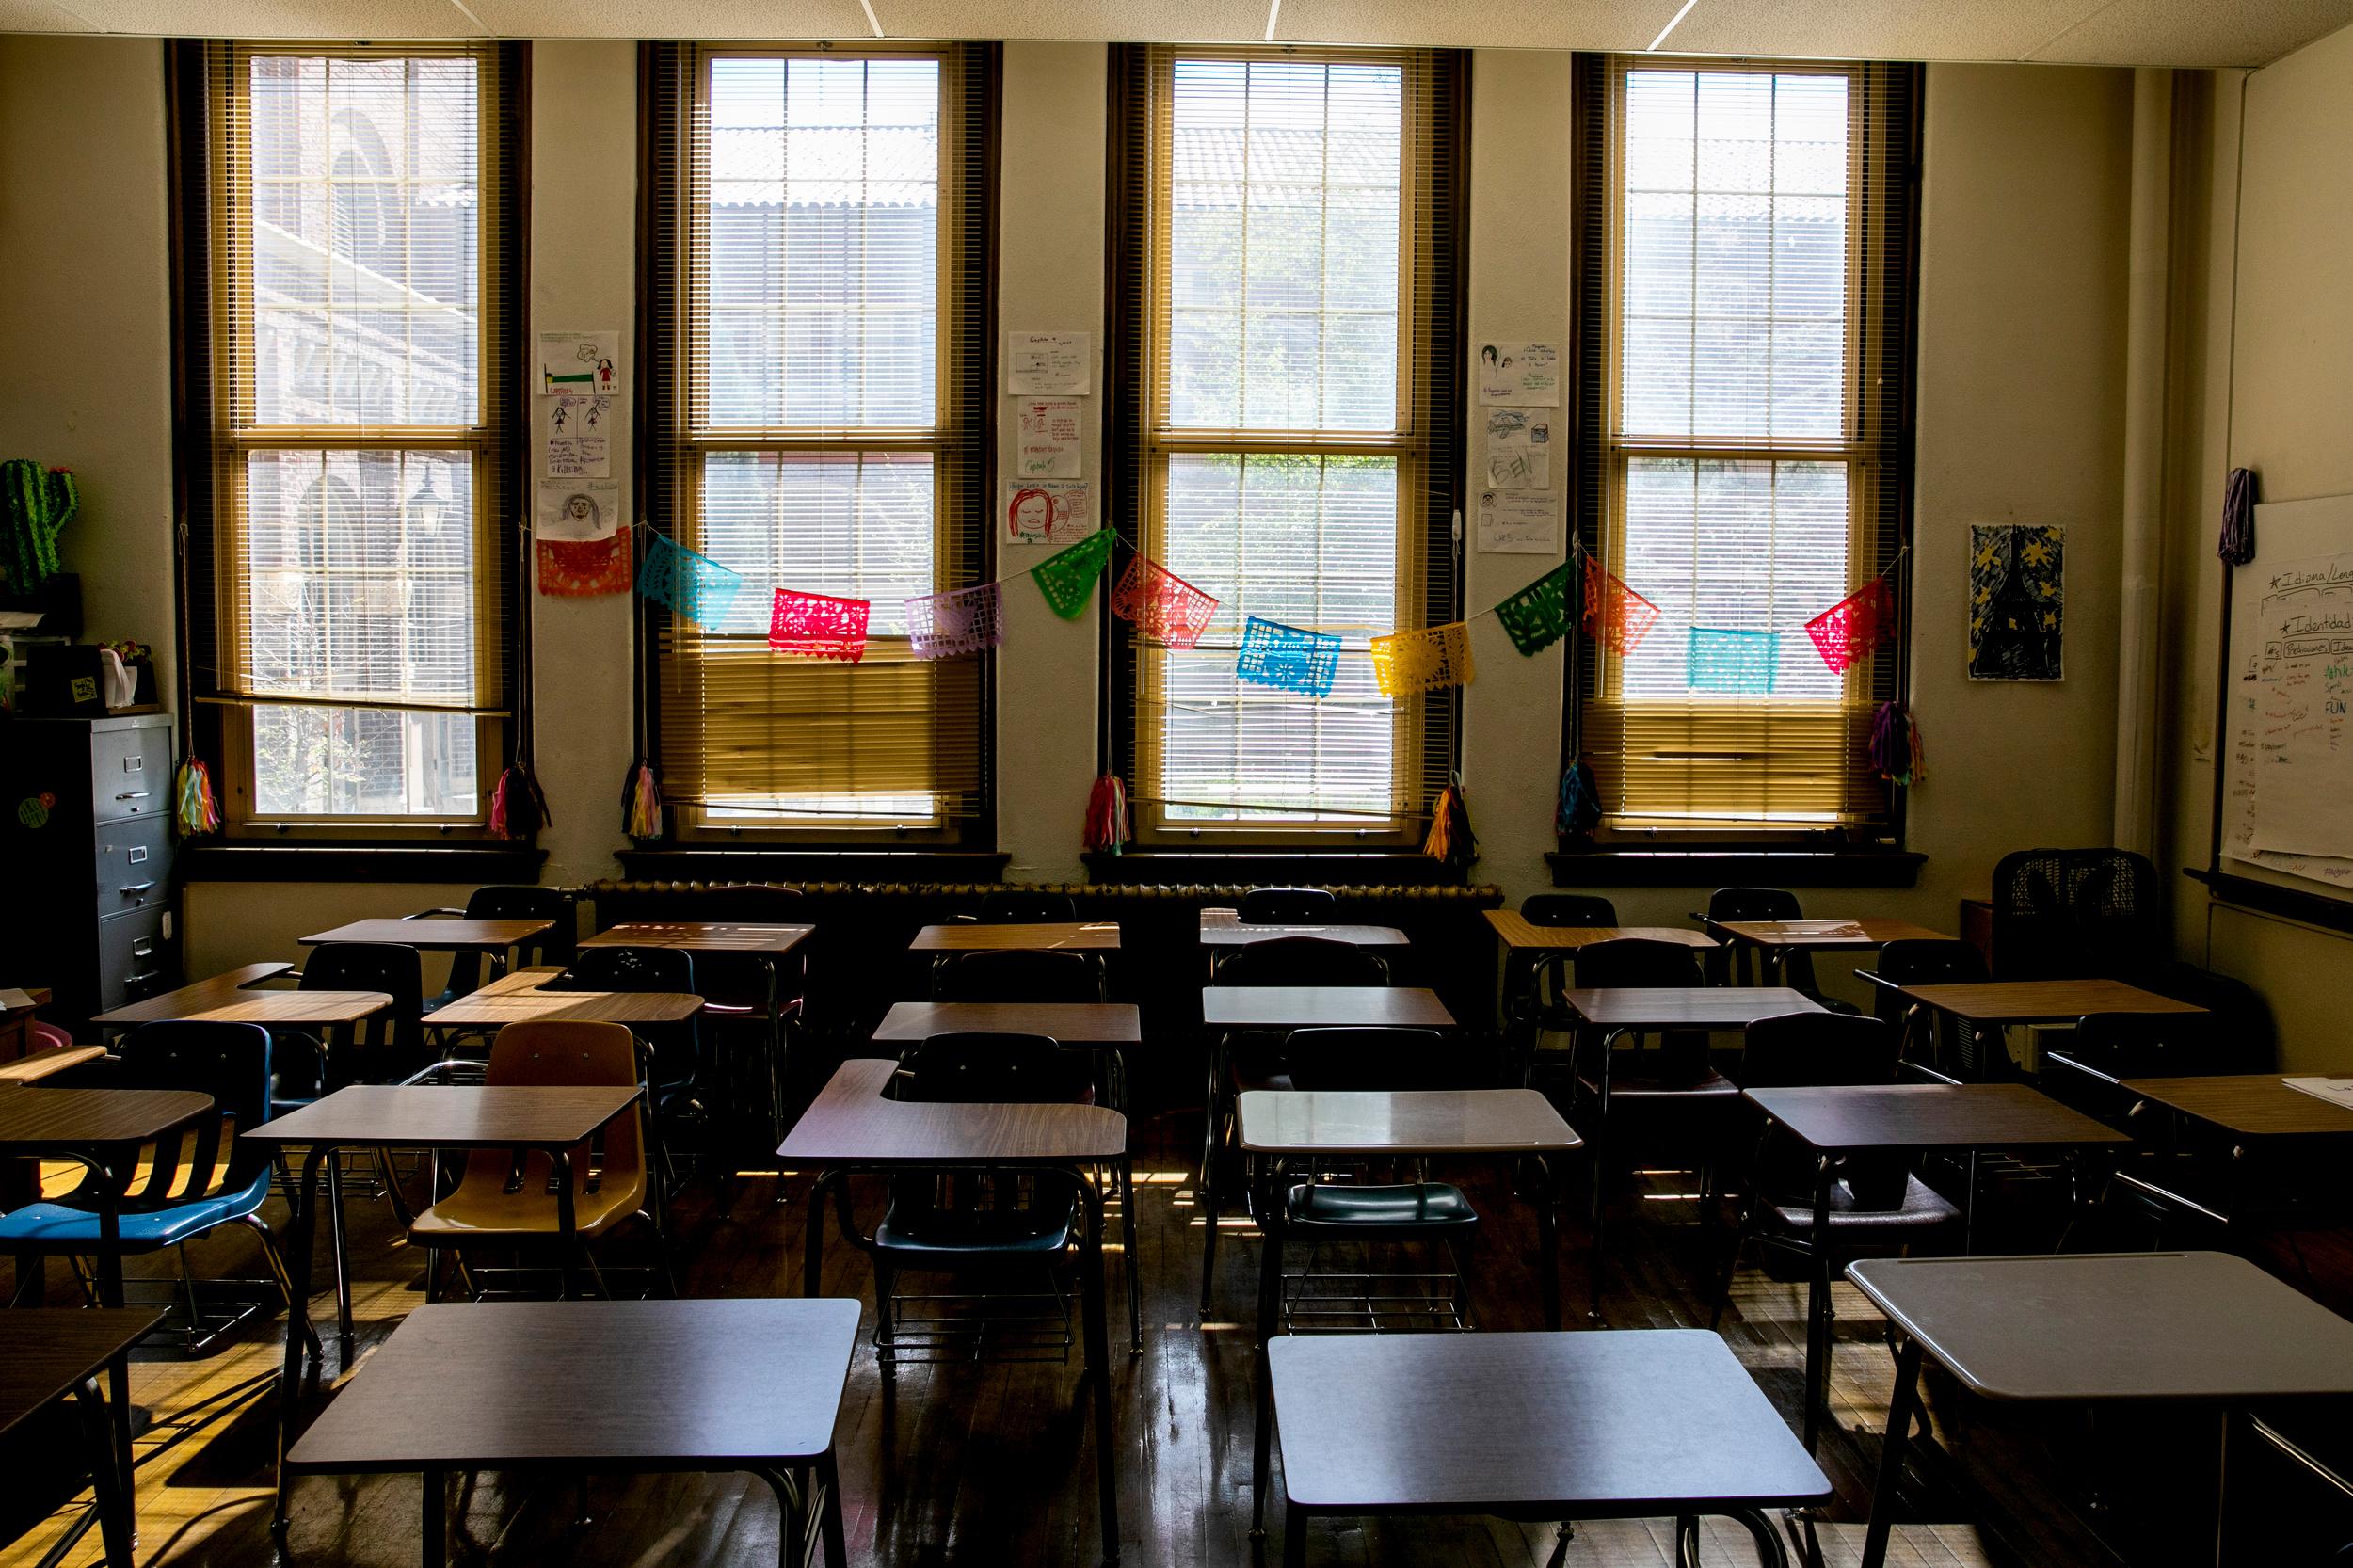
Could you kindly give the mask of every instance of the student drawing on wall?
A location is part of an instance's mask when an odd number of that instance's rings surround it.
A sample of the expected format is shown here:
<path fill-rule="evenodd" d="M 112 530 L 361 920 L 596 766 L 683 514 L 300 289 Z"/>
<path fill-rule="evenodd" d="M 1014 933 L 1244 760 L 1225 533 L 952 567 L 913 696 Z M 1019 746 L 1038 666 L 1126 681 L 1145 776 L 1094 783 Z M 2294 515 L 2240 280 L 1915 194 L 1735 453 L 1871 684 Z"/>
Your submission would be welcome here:
<path fill-rule="evenodd" d="M 596 364 L 596 384 L 600 391 L 610 392 L 614 377 L 614 366 L 611 358 L 600 358 Z"/>
<path fill-rule="evenodd" d="M 1027 487 L 1015 493 L 1008 509 L 1011 538 L 1016 540 L 1042 540 L 1050 538 L 1056 517 L 1056 509 L 1051 494 L 1042 489 Z"/>
<path fill-rule="evenodd" d="M 2056 681 L 2063 678 L 2063 529 L 2056 526 L 1977 525 L 1972 530 L 1969 673 L 1972 680 Z"/>

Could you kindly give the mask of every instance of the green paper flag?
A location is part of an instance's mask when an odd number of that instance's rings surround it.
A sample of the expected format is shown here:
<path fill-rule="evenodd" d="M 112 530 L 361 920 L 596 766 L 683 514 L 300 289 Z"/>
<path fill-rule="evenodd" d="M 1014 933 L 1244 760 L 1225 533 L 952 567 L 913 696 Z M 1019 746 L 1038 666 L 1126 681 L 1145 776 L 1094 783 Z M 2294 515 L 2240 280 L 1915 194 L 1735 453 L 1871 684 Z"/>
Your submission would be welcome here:
<path fill-rule="evenodd" d="M 1092 595 L 1095 583 L 1110 562 L 1114 536 L 1113 530 L 1105 527 L 1048 559 L 1033 569 L 1035 581 L 1048 604 L 1061 618 L 1074 619 L 1083 612 Z"/>
<path fill-rule="evenodd" d="M 1531 657 L 1565 635 L 1569 628 L 1568 599 L 1572 576 L 1571 567 L 1566 563 L 1495 606 L 1497 617 L 1519 654 Z"/>

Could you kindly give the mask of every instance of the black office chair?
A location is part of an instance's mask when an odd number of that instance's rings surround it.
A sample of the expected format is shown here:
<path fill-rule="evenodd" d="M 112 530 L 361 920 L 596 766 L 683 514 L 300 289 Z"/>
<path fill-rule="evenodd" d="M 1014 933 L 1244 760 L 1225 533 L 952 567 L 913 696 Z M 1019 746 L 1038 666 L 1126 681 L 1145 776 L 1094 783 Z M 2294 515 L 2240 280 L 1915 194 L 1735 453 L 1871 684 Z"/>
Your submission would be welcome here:
<path fill-rule="evenodd" d="M 953 953 L 933 970 L 933 1000 L 944 1002 L 1098 1002 L 1104 1000 L 1102 971 L 1087 954 L 1064 952 L 1008 950 Z"/>
<path fill-rule="evenodd" d="M 2006 855 L 1997 864 L 1992 880 L 1991 969 L 1997 979 L 2106 978 L 2137 983 L 2149 977 L 2170 946 L 2163 924 L 2160 882 L 2149 858 L 2122 849 L 2037 849 Z"/>
<path fill-rule="evenodd" d="M 881 1376 L 890 1384 L 901 1362 L 1064 1359 L 1073 1336 L 1067 1303 L 1079 1287 L 1078 1271 L 1070 1266 L 1082 1224 L 1075 1178 L 1061 1171 L 942 1169 L 893 1176 L 885 1213 L 871 1237 L 860 1234 L 851 1217 L 849 1183 L 836 1187 L 843 1230 L 874 1262 L 877 1317 L 874 1342 Z M 934 1035 L 908 1051 L 897 1090 L 902 1099 L 968 1103 L 1083 1103 L 1091 1095 L 1085 1066 L 1048 1035 L 982 1033 Z M 905 1272 L 968 1274 L 984 1270 L 1043 1269 L 1046 1288 L 901 1295 L 898 1281 Z"/>
<path fill-rule="evenodd" d="M 1078 917 L 1075 900 L 1068 894 L 1035 888 L 1011 888 L 990 892 L 984 897 L 979 909 L 979 924 L 1030 924 L 1077 921 Z"/>
<path fill-rule="evenodd" d="M 1908 1002 L 1897 992 L 1906 985 L 1978 984 L 1989 979 L 1983 954 L 1971 943 L 1949 939 L 1906 939 L 1882 945 L 1875 970 L 1858 972 L 1876 986 L 1875 1012 L 1898 1029 L 1903 1067 L 1913 1075 L 1948 1083 L 1959 1082 L 1972 1071 L 1976 1047 L 1971 1033 L 1955 1017 Z"/>
<path fill-rule="evenodd" d="M 1335 894 L 1327 888 L 1302 887 L 1271 887 L 1247 888 L 1239 904 L 1238 918 L 1244 924 L 1309 924 L 1331 923 L 1337 920 L 1337 900 Z"/>
<path fill-rule="evenodd" d="M 559 888 L 515 885 L 481 887 L 471 893 L 463 909 L 443 906 L 406 918 L 415 920 L 452 916 L 474 920 L 546 920 L 553 922 L 549 929 L 515 946 L 522 966 L 569 964 L 577 946 L 575 904 L 569 891 Z M 446 988 L 424 1003 L 428 1013 L 475 990 L 483 984 L 483 954 L 478 949 L 453 952 Z M 496 972 L 504 972 L 503 959 L 493 964 Z"/>
<path fill-rule="evenodd" d="M 1852 1260 L 1958 1241 L 1962 1212 L 1912 1173 L 1910 1157 L 1903 1153 L 1819 1157 L 1766 1123 L 1747 1174 L 1742 1217 L 1722 1273 L 1710 1325 L 1716 1326 L 1727 1303 L 1741 1250 L 1753 1240 L 1767 1248 L 1769 1272 L 1775 1255 L 1801 1263 L 1810 1285 L 1804 1441 L 1814 1448 L 1829 1384 L 1833 1335 L 1832 1280 Z M 1895 1080 L 1900 1041 L 1894 1028 L 1881 1020 L 1844 1015 L 1800 1014 L 1757 1020 L 1747 1028 L 1741 1075 L 1747 1089 L 1830 1085 L 1888 1084 Z"/>

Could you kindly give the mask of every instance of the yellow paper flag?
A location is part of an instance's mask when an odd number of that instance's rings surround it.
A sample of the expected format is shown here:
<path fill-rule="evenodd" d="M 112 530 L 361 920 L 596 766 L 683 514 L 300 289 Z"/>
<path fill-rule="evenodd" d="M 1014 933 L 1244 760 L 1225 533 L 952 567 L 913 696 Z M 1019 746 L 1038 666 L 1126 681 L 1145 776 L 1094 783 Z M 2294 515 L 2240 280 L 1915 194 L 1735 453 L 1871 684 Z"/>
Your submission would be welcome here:
<path fill-rule="evenodd" d="M 1369 647 L 1377 687 L 1382 695 L 1392 696 L 1417 694 L 1450 685 L 1467 685 L 1476 678 L 1466 623 L 1457 622 L 1433 628 L 1401 632 L 1370 640 Z"/>

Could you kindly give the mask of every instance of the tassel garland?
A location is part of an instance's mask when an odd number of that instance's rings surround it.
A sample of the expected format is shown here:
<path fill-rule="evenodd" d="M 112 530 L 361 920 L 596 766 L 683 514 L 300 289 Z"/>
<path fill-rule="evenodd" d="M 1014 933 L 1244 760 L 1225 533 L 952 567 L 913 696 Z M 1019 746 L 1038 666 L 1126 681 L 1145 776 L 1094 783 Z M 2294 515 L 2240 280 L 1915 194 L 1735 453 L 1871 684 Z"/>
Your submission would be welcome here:
<path fill-rule="evenodd" d="M 1602 813 L 1596 779 L 1587 760 L 1581 755 L 1564 773 L 1561 782 L 1555 824 L 1557 834 L 1569 839 L 1590 840 L 1600 824 Z"/>
<path fill-rule="evenodd" d="M 1882 777 L 1905 787 L 1926 779 L 1923 744 L 1917 725 L 1903 703 L 1891 701 L 1881 707 L 1874 720 L 1866 752 L 1873 769 Z"/>
<path fill-rule="evenodd" d="M 539 827 L 552 821 L 544 792 L 535 774 L 518 763 L 504 771 L 494 789 L 488 814 L 488 828 L 495 838 L 513 840 L 533 839 Z"/>
<path fill-rule="evenodd" d="M 199 758 L 189 757 L 180 765 L 175 781 L 175 823 L 179 838 L 189 839 L 218 831 L 221 818 L 206 763 Z"/>
<path fill-rule="evenodd" d="M 630 838 L 642 841 L 661 839 L 663 835 L 664 810 L 657 772 L 650 763 L 641 760 L 633 765 L 626 779 L 621 798 L 624 816 L 624 831 Z"/>
<path fill-rule="evenodd" d="M 1094 783 L 1085 812 L 1083 837 L 1086 851 L 1119 855 L 1134 836 L 1124 781 L 1116 776 L 1104 776 Z"/>
<path fill-rule="evenodd" d="M 1432 828 L 1424 846 L 1424 854 L 1451 867 L 1465 867 L 1477 857 L 1477 847 L 1463 787 L 1457 783 L 1449 785 L 1442 792 L 1433 808 Z"/>

